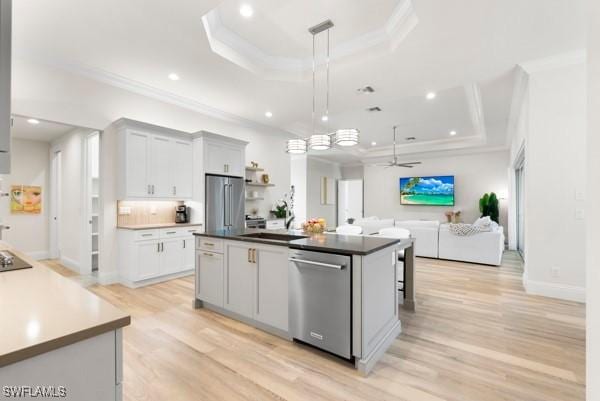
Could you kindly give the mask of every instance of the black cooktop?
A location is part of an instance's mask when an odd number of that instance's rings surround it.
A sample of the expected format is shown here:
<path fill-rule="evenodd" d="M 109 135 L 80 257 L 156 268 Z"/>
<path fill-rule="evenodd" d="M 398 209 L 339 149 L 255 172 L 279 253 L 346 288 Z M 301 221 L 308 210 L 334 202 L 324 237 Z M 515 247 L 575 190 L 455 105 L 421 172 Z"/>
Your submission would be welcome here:
<path fill-rule="evenodd" d="M 26 262 L 22 260 L 9 251 L 5 251 L 14 257 L 13 263 L 8 265 L 4 265 L 0 264 L 0 273 L 3 272 L 17 270 L 23 269 L 32 268 L 32 266 Z"/>

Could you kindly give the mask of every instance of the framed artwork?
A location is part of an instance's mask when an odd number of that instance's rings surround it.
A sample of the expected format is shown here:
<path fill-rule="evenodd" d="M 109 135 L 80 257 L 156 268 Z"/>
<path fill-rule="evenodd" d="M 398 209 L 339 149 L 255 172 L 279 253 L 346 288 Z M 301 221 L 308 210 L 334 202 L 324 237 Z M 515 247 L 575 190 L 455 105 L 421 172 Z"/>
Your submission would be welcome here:
<path fill-rule="evenodd" d="M 10 193 L 10 206 L 12 214 L 40 214 L 42 207 L 42 186 L 12 185 Z"/>

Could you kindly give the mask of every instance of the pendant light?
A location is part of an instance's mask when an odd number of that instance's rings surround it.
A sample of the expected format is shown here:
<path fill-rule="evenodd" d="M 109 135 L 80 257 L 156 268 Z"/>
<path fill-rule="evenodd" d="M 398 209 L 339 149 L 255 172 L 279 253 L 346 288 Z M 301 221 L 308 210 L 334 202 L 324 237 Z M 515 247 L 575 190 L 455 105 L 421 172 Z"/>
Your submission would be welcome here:
<path fill-rule="evenodd" d="M 301 154 L 305 153 L 309 150 L 328 150 L 335 144 L 342 147 L 348 147 L 358 145 L 360 134 L 358 129 L 351 128 L 343 129 L 327 133 L 317 132 L 316 121 L 317 117 L 316 96 L 316 35 L 327 31 L 326 68 L 326 90 L 325 109 L 324 113 L 321 117 L 321 121 L 329 124 L 330 83 L 330 30 L 334 25 L 331 20 L 327 20 L 310 28 L 309 31 L 312 35 L 312 135 L 307 139 L 292 139 L 287 141 L 286 152 L 292 154 Z"/>

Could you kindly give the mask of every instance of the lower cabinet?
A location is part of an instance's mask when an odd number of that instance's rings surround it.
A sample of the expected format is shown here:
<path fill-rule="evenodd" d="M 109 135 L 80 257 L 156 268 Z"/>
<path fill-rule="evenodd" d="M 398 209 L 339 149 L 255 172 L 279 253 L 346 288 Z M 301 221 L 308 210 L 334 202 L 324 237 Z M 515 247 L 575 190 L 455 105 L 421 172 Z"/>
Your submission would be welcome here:
<path fill-rule="evenodd" d="M 169 278 L 174 274 L 186 272 L 193 272 L 195 261 L 194 238 L 190 231 L 190 227 L 165 230 L 128 230 L 119 230 L 118 239 L 118 269 L 123 284 L 131 287 L 135 287 L 146 284 L 146 280 L 158 281 L 162 277 Z"/>
<path fill-rule="evenodd" d="M 253 254 L 253 247 L 246 245 L 248 243 L 241 242 L 226 242 L 225 246 L 226 258 L 225 307 L 228 310 L 253 319 L 254 311 L 254 304 L 256 276 L 256 270 L 252 260 Z"/>
<path fill-rule="evenodd" d="M 222 254 L 213 252 L 199 250 L 197 256 L 196 279 L 196 297 L 201 300 L 220 307 L 224 307 L 224 263 Z"/>
<path fill-rule="evenodd" d="M 223 281 L 224 295 L 224 308 L 230 311 L 284 331 L 288 330 L 288 247 L 255 244 L 239 241 L 226 241 L 223 249 L 225 261 Z M 198 258 L 198 264 L 203 263 L 203 259 Z M 203 251 L 198 251 L 200 256 Z"/>
<path fill-rule="evenodd" d="M 257 283 L 256 288 L 256 306 L 254 318 L 263 323 L 288 332 L 288 247 L 271 246 L 273 247 L 257 247 L 256 266 L 257 269 L 256 274 Z"/>

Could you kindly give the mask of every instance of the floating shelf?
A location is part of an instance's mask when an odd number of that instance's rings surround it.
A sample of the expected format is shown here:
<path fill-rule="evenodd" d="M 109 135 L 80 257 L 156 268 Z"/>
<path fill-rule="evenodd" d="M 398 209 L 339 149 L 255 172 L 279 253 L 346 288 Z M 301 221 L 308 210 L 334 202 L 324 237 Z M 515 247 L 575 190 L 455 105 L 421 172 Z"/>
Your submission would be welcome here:
<path fill-rule="evenodd" d="M 267 187 L 271 187 L 276 185 L 270 183 L 268 184 L 261 183 L 257 182 L 247 182 L 246 185 L 249 186 Z"/>
<path fill-rule="evenodd" d="M 262 197 L 246 197 L 246 201 L 264 200 L 264 198 Z"/>
<path fill-rule="evenodd" d="M 261 172 L 265 170 L 262 168 L 258 168 L 247 166 L 245 167 L 246 171 L 248 171 Z"/>

